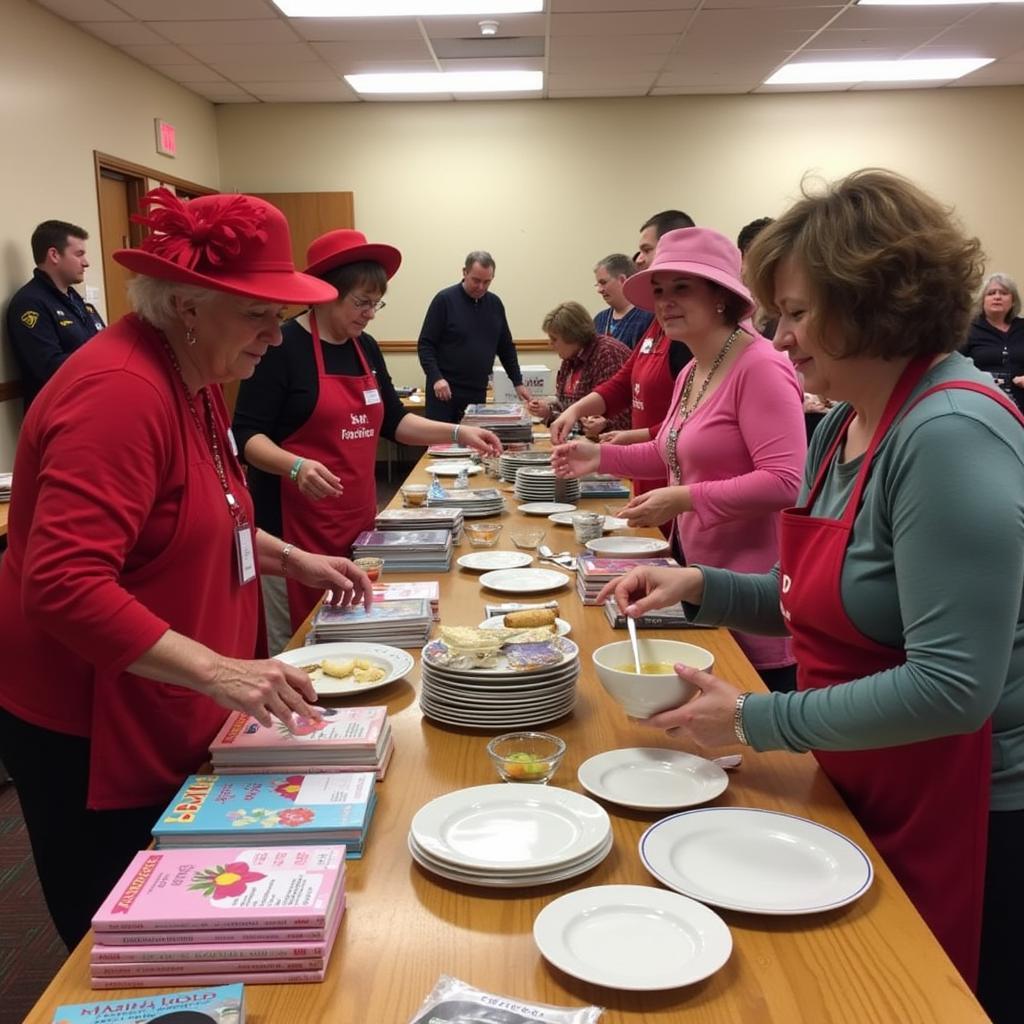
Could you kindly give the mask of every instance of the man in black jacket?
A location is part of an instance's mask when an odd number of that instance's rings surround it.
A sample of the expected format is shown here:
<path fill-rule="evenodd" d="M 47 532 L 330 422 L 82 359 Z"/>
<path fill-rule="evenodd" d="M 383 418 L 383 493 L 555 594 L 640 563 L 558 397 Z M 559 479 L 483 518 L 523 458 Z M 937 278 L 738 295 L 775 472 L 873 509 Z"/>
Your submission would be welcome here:
<path fill-rule="evenodd" d="M 31 239 L 32 253 L 36 266 L 31 280 L 14 294 L 7 309 L 7 332 L 20 369 L 25 410 L 66 358 L 105 326 L 97 310 L 82 299 L 72 286 L 82 282 L 88 263 L 85 244 L 89 234 L 80 227 L 63 221 L 52 220 L 41 223 L 34 231 Z"/>
<path fill-rule="evenodd" d="M 437 293 L 428 308 L 418 341 L 418 357 L 426 375 L 426 417 L 437 421 L 459 423 L 468 404 L 485 402 L 487 381 L 497 356 L 524 403 L 532 396 L 524 385 L 503 303 L 489 289 L 495 273 L 495 263 L 489 252 L 475 251 L 467 254 L 460 282 Z"/>

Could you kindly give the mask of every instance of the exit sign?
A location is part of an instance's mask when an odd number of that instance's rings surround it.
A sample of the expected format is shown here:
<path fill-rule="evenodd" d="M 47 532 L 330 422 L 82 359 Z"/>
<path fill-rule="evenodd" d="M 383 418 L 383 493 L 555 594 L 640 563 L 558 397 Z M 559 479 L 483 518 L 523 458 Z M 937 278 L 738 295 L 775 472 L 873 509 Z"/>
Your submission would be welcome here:
<path fill-rule="evenodd" d="M 157 153 L 171 157 L 176 157 L 176 133 L 173 125 L 161 119 L 155 119 L 156 149 Z"/>

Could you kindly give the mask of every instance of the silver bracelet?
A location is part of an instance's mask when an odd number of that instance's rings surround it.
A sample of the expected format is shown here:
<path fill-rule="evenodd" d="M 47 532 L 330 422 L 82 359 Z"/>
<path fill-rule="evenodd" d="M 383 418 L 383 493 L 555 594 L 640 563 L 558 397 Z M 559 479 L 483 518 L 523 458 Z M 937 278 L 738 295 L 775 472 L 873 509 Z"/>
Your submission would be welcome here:
<path fill-rule="evenodd" d="M 458 439 L 459 423 L 453 426 L 451 439 L 453 444 L 458 444 Z"/>
<path fill-rule="evenodd" d="M 749 745 L 743 724 L 743 707 L 750 693 L 745 691 L 737 696 L 734 710 L 733 721 L 734 732 L 737 739 L 741 744 Z"/>
<path fill-rule="evenodd" d="M 289 543 L 283 547 L 280 554 L 282 571 L 282 576 L 287 577 L 288 575 L 288 559 L 293 549 L 293 545 Z"/>

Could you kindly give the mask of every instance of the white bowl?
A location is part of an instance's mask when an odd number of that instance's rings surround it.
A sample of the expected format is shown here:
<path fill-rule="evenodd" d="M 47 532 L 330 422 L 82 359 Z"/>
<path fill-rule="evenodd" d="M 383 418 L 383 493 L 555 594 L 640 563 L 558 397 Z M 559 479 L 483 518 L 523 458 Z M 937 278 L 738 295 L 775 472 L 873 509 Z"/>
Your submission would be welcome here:
<path fill-rule="evenodd" d="M 619 702 L 629 716 L 642 719 L 662 711 L 677 707 L 690 699 L 697 690 L 693 685 L 679 678 L 674 671 L 668 673 L 639 675 L 632 671 L 633 659 L 631 643 L 627 640 L 605 645 L 594 651 L 592 655 L 599 681 L 609 695 Z M 704 648 L 684 642 L 662 639 L 648 639 L 641 636 L 639 642 L 641 660 L 646 663 L 683 664 L 706 671 L 710 670 L 714 663 L 714 655 Z"/>

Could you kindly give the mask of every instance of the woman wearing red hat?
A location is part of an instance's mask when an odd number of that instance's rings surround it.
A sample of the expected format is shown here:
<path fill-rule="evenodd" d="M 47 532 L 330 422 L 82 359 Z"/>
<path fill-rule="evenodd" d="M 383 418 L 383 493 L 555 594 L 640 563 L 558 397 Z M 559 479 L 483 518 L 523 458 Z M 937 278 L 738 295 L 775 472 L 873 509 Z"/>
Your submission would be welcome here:
<path fill-rule="evenodd" d="M 315 239 L 308 248 L 306 273 L 317 276 L 338 292 L 336 300 L 313 304 L 309 311 L 285 326 L 283 347 L 272 353 L 240 388 L 233 425 L 243 457 L 248 462 L 258 525 L 298 546 L 347 552 L 360 532 L 372 528 L 376 515 L 375 461 L 379 437 L 416 445 L 455 442 L 495 455 L 502 449 L 498 438 L 490 431 L 435 422 L 408 412 L 401 404 L 376 341 L 364 331 L 381 307 L 388 282 L 401 265 L 401 253 L 390 245 L 369 243 L 360 231 L 340 228 Z M 274 610 L 280 603 L 272 585 L 266 589 L 272 648 L 286 640 L 313 608 L 323 592 L 289 576 L 287 583 L 290 626 L 283 626 Z"/>
<path fill-rule="evenodd" d="M 197 769 L 229 708 L 245 711 L 264 723 L 313 715 L 316 695 L 306 674 L 274 660 L 255 660 L 259 630 L 258 573 L 293 574 L 311 585 L 335 589 L 341 603 L 373 600 L 368 578 L 347 560 L 301 551 L 254 527 L 253 507 L 234 448 L 219 383 L 248 377 L 281 337 L 278 319 L 285 303 L 329 301 L 335 292 L 327 283 L 294 271 L 287 221 L 271 204 L 244 195 L 213 195 L 185 203 L 163 188 L 147 196 L 149 234 L 138 249 L 118 250 L 113 258 L 139 275 L 129 285 L 134 310 L 71 356 L 43 389 L 26 416 L 17 447 L 8 550 L 0 568 L 0 642 L 5 662 L 0 688 L 0 755 L 15 779 L 45 897 L 62 939 L 70 948 L 87 932 L 92 914 L 133 855 L 149 841 L 149 829 L 187 774 Z"/>

